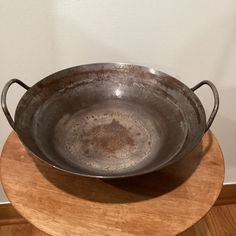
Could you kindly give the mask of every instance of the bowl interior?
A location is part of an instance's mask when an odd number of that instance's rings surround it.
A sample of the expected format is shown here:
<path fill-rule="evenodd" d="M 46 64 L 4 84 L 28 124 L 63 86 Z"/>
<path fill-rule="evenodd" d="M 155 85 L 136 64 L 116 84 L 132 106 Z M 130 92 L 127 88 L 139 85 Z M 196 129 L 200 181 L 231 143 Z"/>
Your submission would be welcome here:
<path fill-rule="evenodd" d="M 86 93 L 93 94 L 81 108 L 80 98 L 71 96 L 68 104 L 75 103 L 74 107 L 67 105 L 62 106 L 64 99 L 59 96 L 50 100 L 41 108 L 34 121 L 34 137 L 37 144 L 43 154 L 55 164 L 67 169 L 74 171 L 80 171 L 95 175 L 123 175 L 137 171 L 143 171 L 154 166 L 160 166 L 171 160 L 179 151 L 183 145 L 187 134 L 187 127 L 183 115 L 176 105 L 167 100 L 160 97 L 153 103 L 149 100 L 141 100 L 142 96 L 138 98 L 133 97 L 134 101 L 129 101 L 129 99 L 106 99 L 96 102 L 91 97 L 96 95 L 95 90 Z M 81 97 L 86 91 L 85 87 L 82 93 L 78 93 Z M 99 87 L 96 86 L 97 93 L 100 94 Z"/>
<path fill-rule="evenodd" d="M 100 66 L 78 67 L 59 72 L 46 78 L 35 85 L 23 96 L 17 108 L 16 115 L 17 132 L 25 146 L 38 157 L 59 168 L 77 174 L 96 177 L 126 177 L 146 173 L 160 168 L 168 164 L 181 152 L 182 148 L 193 134 L 189 132 L 193 128 L 203 130 L 205 116 L 201 115 L 201 110 L 192 107 L 194 103 L 198 105 L 198 99 L 189 93 L 189 89 L 176 80 L 169 77 L 165 74 L 155 73 L 141 67 L 126 67 L 122 68 L 106 65 L 110 68 Z"/>

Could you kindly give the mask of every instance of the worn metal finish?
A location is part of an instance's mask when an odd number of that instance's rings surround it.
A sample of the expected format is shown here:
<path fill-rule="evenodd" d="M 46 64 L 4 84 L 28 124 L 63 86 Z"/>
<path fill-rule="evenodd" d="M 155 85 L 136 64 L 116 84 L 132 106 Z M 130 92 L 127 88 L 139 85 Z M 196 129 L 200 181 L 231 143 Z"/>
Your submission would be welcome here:
<path fill-rule="evenodd" d="M 205 114 L 202 104 L 192 90 L 176 79 L 168 75 L 150 68 L 122 63 L 99 63 L 79 66 L 60 71 L 43 79 L 30 88 L 24 95 L 18 104 L 15 115 L 15 124 L 12 125 L 23 143 L 32 154 L 56 168 L 76 174 L 93 177 L 104 178 L 118 178 L 138 175 L 157 170 L 178 160 L 194 148 L 200 141 L 205 131 L 211 124 L 217 111 L 216 106 L 207 127 Z M 9 83 L 3 91 L 6 95 Z M 4 95 L 2 104 L 6 104 L 6 99 Z M 216 99 L 217 90 L 213 90 Z"/>
<path fill-rule="evenodd" d="M 7 107 L 6 100 L 7 93 L 10 86 L 14 83 L 16 83 L 20 85 L 27 90 L 29 89 L 29 86 L 28 86 L 21 81 L 17 79 L 10 79 L 12 80 L 8 81 L 6 85 L 5 85 L 1 95 L 1 106 L 4 113 L 9 123 L 14 130 L 14 122 L 11 116 Z"/>
<path fill-rule="evenodd" d="M 209 129 L 213 122 L 218 111 L 219 107 L 219 95 L 217 90 L 213 83 L 209 81 L 205 80 L 203 81 L 202 81 L 196 85 L 192 88 L 193 91 L 197 90 L 199 88 L 204 85 L 208 85 L 211 89 L 213 93 L 214 97 L 214 105 L 213 110 L 210 116 L 206 126 L 206 130 L 204 131 L 207 131 Z"/>

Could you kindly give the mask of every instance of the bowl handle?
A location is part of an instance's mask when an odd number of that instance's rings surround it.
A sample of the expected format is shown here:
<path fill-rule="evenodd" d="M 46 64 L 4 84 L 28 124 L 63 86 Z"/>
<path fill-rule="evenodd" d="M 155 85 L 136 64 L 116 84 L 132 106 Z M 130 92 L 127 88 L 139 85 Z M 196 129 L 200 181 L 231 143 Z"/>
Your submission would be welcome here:
<path fill-rule="evenodd" d="M 10 86 L 14 83 L 16 83 L 20 85 L 27 90 L 30 88 L 30 87 L 25 84 L 21 81 L 17 79 L 12 79 L 8 81 L 5 85 L 2 91 L 1 98 L 1 106 L 4 113 L 9 123 L 14 130 L 15 130 L 15 124 L 11 116 L 7 107 L 6 100 L 7 93 Z"/>
<path fill-rule="evenodd" d="M 205 80 L 203 81 L 202 81 L 196 85 L 192 88 L 190 89 L 193 91 L 197 90 L 199 88 L 203 85 L 208 85 L 211 89 L 213 93 L 214 99 L 214 106 L 211 114 L 207 122 L 205 132 L 209 129 L 212 124 L 212 123 L 214 120 L 219 108 L 219 95 L 217 90 L 215 86 L 211 81 Z"/>

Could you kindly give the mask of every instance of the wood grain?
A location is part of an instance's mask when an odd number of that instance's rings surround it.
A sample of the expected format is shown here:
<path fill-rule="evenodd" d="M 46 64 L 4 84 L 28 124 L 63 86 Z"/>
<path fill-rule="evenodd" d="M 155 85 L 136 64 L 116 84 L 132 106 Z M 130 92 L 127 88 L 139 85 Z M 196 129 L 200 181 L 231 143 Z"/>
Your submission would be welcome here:
<path fill-rule="evenodd" d="M 220 194 L 215 204 L 218 205 L 232 204 L 236 203 L 236 184 L 231 184 L 227 185 L 224 185 Z"/>
<path fill-rule="evenodd" d="M 4 189 L 9 199 L 17 210 L 29 221 L 38 228 L 47 233 L 53 235 L 167 235 L 175 235 L 185 230 L 202 218 L 215 202 L 222 187 L 224 176 L 224 165 L 221 150 L 214 136 L 209 131 L 199 145 L 192 153 L 175 164 L 158 172 L 139 177 L 117 180 L 104 180 L 81 177 L 59 171 L 33 158 L 28 154 L 15 133 L 10 135 L 3 149 L 1 160 L 1 176 Z"/>
<path fill-rule="evenodd" d="M 229 205 L 225 206 L 214 206 L 206 216 L 188 230 L 178 235 L 179 236 L 232 236 L 236 235 L 236 219 L 235 215 L 236 211 L 236 205 Z M 33 225 L 25 223 L 26 224 L 8 225 L 0 226 L 0 236 L 19 236 L 17 235 L 24 236 L 50 236 L 35 228 Z M 225 216 L 222 221 L 222 215 Z"/>
<path fill-rule="evenodd" d="M 236 205 L 226 205 L 224 206 L 219 206 L 215 207 L 209 213 L 206 218 L 206 221 L 209 227 L 210 232 L 215 236 L 220 236 L 224 235 L 231 236 L 235 236 L 236 234 Z"/>
<path fill-rule="evenodd" d="M 3 204 L 5 205 L 0 205 L 0 225 L 13 224 L 25 223 L 26 221 L 12 206 L 11 204 Z M 1 236 L 1 233 L 0 235 Z"/>
<path fill-rule="evenodd" d="M 178 236 L 235 236 L 236 234 L 236 206 L 235 204 L 233 205 L 214 206 L 205 217 L 192 227 L 184 232 L 184 233 L 179 234 Z"/>
<path fill-rule="evenodd" d="M 205 220 L 205 218 L 201 219 L 197 224 L 195 224 L 193 228 L 194 228 L 196 235 L 201 236 L 213 236 L 210 232 L 208 225 Z"/>
<path fill-rule="evenodd" d="M 1 226 L 0 229 L 0 236 L 49 236 L 49 235 L 39 230 L 32 225 L 28 223 L 24 224 L 20 224 L 10 225 Z"/>
<path fill-rule="evenodd" d="M 27 222 L 13 207 L 11 204 L 2 204 L 4 205 L 0 205 L 0 225 L 14 224 L 25 223 Z M 231 204 L 236 203 L 236 184 L 231 184 L 229 185 L 224 185 L 217 200 L 214 205 L 214 206 L 219 205 Z M 202 230 L 203 223 L 202 225 L 200 220 L 199 224 L 197 224 L 195 228 L 199 226 L 200 229 Z M 194 233 L 195 236 L 195 231 L 193 227 L 192 230 Z M 236 205 L 231 205 L 232 207 Z M 207 233 L 205 232 L 204 232 L 205 234 Z"/>

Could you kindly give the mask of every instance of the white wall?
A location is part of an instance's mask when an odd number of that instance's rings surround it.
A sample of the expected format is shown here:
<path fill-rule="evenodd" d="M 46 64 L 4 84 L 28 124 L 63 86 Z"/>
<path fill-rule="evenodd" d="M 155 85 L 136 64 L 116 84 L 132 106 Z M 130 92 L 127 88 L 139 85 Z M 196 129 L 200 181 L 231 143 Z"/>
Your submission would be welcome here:
<path fill-rule="evenodd" d="M 221 103 L 220 110 L 212 129 L 220 141 L 225 156 L 226 170 L 225 182 L 236 182 L 236 147 L 234 143 L 236 131 L 236 0 L 230 0 L 145 0 L 62 0 L 45 0 L 37 1 L 21 0 L 0 1 L 0 91 L 7 81 L 14 77 L 21 79 L 28 85 L 32 85 L 40 79 L 58 70 L 80 64 L 99 62 L 129 62 L 153 67 L 175 76 L 191 87 L 200 81 L 207 79 L 213 81 L 218 88 L 220 93 Z M 20 87 L 12 86 L 8 99 L 9 106 L 13 112 L 23 91 Z M 0 116 L 0 149 L 10 131 L 10 127 L 1 111 Z M 202 88 L 199 94 L 208 112 L 212 107 L 212 93 L 206 88 Z"/>

